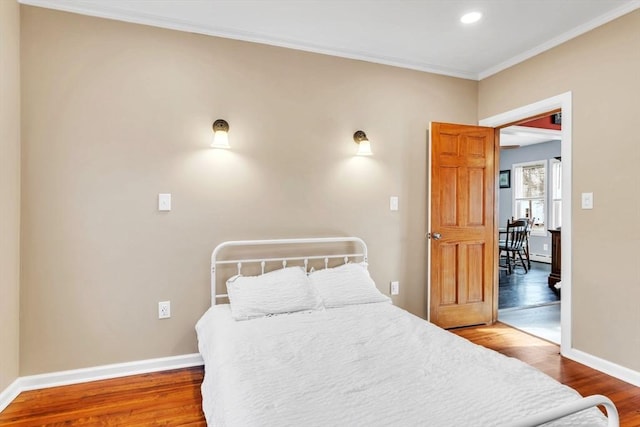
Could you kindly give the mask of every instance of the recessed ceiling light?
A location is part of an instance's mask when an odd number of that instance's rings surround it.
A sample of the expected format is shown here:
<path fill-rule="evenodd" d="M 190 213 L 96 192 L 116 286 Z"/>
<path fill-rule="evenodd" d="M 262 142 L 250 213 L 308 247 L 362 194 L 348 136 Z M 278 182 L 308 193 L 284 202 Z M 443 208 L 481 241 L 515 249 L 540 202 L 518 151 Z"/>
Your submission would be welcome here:
<path fill-rule="evenodd" d="M 464 15 L 460 18 L 460 21 L 465 24 L 469 24 L 474 23 L 480 20 L 482 16 L 482 13 L 478 12 L 471 12 Z"/>

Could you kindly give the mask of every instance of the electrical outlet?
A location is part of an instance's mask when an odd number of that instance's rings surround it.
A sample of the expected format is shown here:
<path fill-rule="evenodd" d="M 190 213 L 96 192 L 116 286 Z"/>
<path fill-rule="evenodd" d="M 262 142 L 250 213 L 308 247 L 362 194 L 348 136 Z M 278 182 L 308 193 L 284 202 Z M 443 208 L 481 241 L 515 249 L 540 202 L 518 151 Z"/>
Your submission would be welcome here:
<path fill-rule="evenodd" d="M 158 303 L 158 317 L 159 319 L 163 319 L 170 318 L 171 316 L 170 301 L 163 301 Z"/>
<path fill-rule="evenodd" d="M 397 281 L 392 281 L 391 284 L 391 295 L 398 295 L 399 293 L 399 282 Z"/>
<path fill-rule="evenodd" d="M 544 251 L 548 251 L 548 244 L 544 243 L 546 244 L 543 244 L 543 249 Z"/>

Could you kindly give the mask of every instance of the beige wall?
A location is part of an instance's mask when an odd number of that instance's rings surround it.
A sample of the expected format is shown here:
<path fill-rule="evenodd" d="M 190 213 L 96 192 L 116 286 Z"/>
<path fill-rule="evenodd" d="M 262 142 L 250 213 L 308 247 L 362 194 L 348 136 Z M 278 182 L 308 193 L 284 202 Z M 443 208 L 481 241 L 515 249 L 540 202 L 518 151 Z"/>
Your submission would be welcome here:
<path fill-rule="evenodd" d="M 19 369 L 19 290 L 20 254 L 20 11 L 18 3 L 14 1 L 0 1 L 0 392 L 18 377 Z"/>
<path fill-rule="evenodd" d="M 573 247 L 573 345 L 578 349 L 640 372 L 640 250 L 640 173 L 640 142 L 636 131 L 640 117 L 640 11 L 635 11 L 541 55 L 480 82 L 479 93 L 479 117 L 484 118 L 567 91 L 573 92 L 573 198 L 572 203 Z M 594 210 L 580 210 L 580 196 L 581 192 L 594 192 Z"/>
<path fill-rule="evenodd" d="M 477 82 L 303 52 L 110 21 L 30 7 L 22 7 L 23 98 L 23 195 L 21 375 L 197 352 L 194 324 L 209 304 L 209 257 L 214 246 L 227 239 L 359 235 L 369 243 L 372 276 L 385 293 L 391 280 L 400 280 L 402 292 L 395 302 L 419 315 L 426 315 L 426 285 L 425 246 L 427 129 L 430 120 L 473 123 L 477 121 Z M 208 149 L 212 122 L 219 117 L 230 121 L 231 151 Z M 352 134 L 362 128 L 372 140 L 374 157 L 356 158 Z M 157 193 L 173 193 L 173 212 L 157 213 Z M 172 319 L 157 321 L 157 301 L 172 301 Z M 390 195 L 400 195 L 400 212 L 388 211 Z"/>
<path fill-rule="evenodd" d="M 640 12 L 633 13 L 490 78 L 479 83 L 344 59 L 110 21 L 22 6 L 23 99 L 22 228 L 21 375 L 197 352 L 193 325 L 208 305 L 208 260 L 212 247 L 226 239 L 337 235 L 359 235 L 370 244 L 372 274 L 385 293 L 390 280 L 401 280 L 401 294 L 395 302 L 420 316 L 426 314 L 425 280 L 426 129 L 430 120 L 468 123 L 567 91 L 573 91 L 573 236 L 574 344 L 578 349 L 640 371 L 640 261 L 636 247 L 640 240 L 640 227 L 622 221 L 640 215 L 640 176 L 636 173 L 640 152 L 633 130 L 639 114 L 635 94 L 640 93 Z M 1 2 L 0 87 L 2 91 L 2 231 L 1 262 L 0 339 L 0 391 L 16 377 L 18 368 L 19 180 L 19 80 L 17 56 L 18 10 L 13 2 Z M 231 122 L 232 151 L 209 150 L 210 124 L 218 117 Z M 354 158 L 353 131 L 362 128 L 372 140 L 375 154 L 372 158 Z M 158 192 L 173 193 L 174 211 L 161 214 L 155 209 Z M 171 299 L 173 319 L 156 320 L 157 301 Z M 594 191 L 596 207 L 591 212 L 578 209 L 582 191 Z M 400 195 L 400 212 L 388 212 L 388 196 Z"/>

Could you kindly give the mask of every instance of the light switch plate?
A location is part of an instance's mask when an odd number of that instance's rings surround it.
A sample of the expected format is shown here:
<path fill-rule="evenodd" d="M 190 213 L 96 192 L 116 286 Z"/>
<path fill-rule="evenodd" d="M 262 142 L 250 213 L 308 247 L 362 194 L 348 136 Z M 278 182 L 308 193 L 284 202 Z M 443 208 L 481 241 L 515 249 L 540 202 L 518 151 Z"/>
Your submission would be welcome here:
<path fill-rule="evenodd" d="M 399 200 L 398 196 L 391 196 L 390 199 L 390 210 L 393 211 L 398 211 L 399 209 Z"/>
<path fill-rule="evenodd" d="M 594 205 L 593 199 L 593 195 L 592 191 L 587 193 L 582 193 L 581 196 L 581 205 L 582 209 L 593 209 L 593 203 Z"/>
<path fill-rule="evenodd" d="M 158 210 L 161 211 L 171 211 L 171 194 L 169 193 L 160 193 L 158 196 Z"/>

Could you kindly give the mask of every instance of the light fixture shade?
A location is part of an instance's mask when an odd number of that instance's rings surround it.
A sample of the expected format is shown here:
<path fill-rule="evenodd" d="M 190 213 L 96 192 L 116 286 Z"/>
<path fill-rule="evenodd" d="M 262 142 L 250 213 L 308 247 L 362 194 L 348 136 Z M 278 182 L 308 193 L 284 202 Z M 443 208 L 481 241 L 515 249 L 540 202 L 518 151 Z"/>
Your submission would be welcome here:
<path fill-rule="evenodd" d="M 373 154 L 371 149 L 371 145 L 366 135 L 363 131 L 359 130 L 354 133 L 353 139 L 359 146 L 358 150 L 356 154 L 362 156 L 369 156 Z"/>
<path fill-rule="evenodd" d="M 228 136 L 229 124 L 224 119 L 219 119 L 214 122 L 212 127 L 214 135 L 213 136 L 211 147 L 216 148 L 223 148 L 227 149 L 230 148 Z"/>
<path fill-rule="evenodd" d="M 357 155 L 364 156 L 369 156 L 373 154 L 371 148 L 371 146 L 370 141 L 366 140 L 359 142 L 359 147 L 357 153 Z"/>

